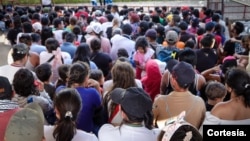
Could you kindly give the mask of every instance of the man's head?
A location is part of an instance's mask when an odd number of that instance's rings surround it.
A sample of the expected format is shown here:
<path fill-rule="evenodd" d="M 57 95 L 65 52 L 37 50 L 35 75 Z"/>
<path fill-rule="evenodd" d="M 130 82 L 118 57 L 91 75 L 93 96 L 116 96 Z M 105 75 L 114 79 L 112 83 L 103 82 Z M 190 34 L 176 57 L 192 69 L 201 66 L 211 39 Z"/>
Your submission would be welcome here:
<path fill-rule="evenodd" d="M 209 32 L 213 32 L 213 31 L 215 27 L 215 23 L 211 22 L 209 22 L 205 24 L 205 30 Z"/>
<path fill-rule="evenodd" d="M 183 31 L 186 31 L 188 28 L 188 24 L 184 21 L 180 22 L 181 23 L 177 26 Z"/>
<path fill-rule="evenodd" d="M 133 30 L 131 25 L 130 24 L 126 24 L 122 26 L 122 30 L 123 34 L 130 35 L 131 35 L 132 31 Z"/>
<path fill-rule="evenodd" d="M 39 43 L 41 41 L 41 37 L 40 34 L 36 33 L 33 33 L 31 34 L 32 42 Z"/>
<path fill-rule="evenodd" d="M 23 61 L 21 60 L 25 61 L 23 62 L 26 63 L 28 54 L 29 53 L 29 49 L 27 45 L 23 43 L 20 43 L 13 46 L 13 48 L 12 57 L 14 62 L 17 61 Z M 24 60 L 25 56 L 26 58 L 26 60 Z"/>
<path fill-rule="evenodd" d="M 117 88 L 112 91 L 111 94 L 111 98 L 114 103 L 122 105 L 121 106 L 121 107 L 128 117 L 129 119 L 132 118 L 138 118 L 143 119 L 145 115 L 147 112 L 152 110 L 152 101 L 148 94 L 142 89 L 137 87 L 132 87 L 125 89 L 121 88 Z"/>
<path fill-rule="evenodd" d="M 244 24 L 242 22 L 238 22 L 238 21 L 234 23 L 231 25 L 232 32 L 236 34 L 237 35 L 238 35 L 244 31 Z"/>
<path fill-rule="evenodd" d="M 170 30 L 168 32 L 167 30 L 166 36 L 166 40 L 169 46 L 170 45 L 175 45 L 178 40 L 178 35 L 176 31 Z"/>
<path fill-rule="evenodd" d="M 171 83 L 173 86 L 173 88 L 177 88 L 178 87 L 173 85 L 177 84 L 179 88 L 186 89 L 188 89 L 191 84 L 193 83 L 195 76 L 195 72 L 192 65 L 189 64 L 183 61 L 179 62 L 174 59 L 173 59 L 169 61 L 167 66 L 169 71 L 170 71 L 171 75 Z"/>
<path fill-rule="evenodd" d="M 70 32 L 71 33 L 66 34 L 65 39 L 66 42 L 73 43 L 75 41 L 76 37 L 74 33 Z"/>
<path fill-rule="evenodd" d="M 205 35 L 204 35 L 200 42 L 202 47 L 205 48 L 213 48 L 214 44 L 215 44 L 215 40 L 213 35 L 211 34 L 207 34 Z"/>
<path fill-rule="evenodd" d="M 157 37 L 157 33 L 155 29 L 148 29 L 145 34 L 146 37 L 150 39 L 150 41 L 155 41 Z"/>
<path fill-rule="evenodd" d="M 189 48 L 185 48 L 185 49 L 180 51 L 178 55 L 179 61 L 183 61 L 188 63 L 192 65 L 193 67 L 196 66 L 197 62 L 197 56 L 194 50 Z"/>

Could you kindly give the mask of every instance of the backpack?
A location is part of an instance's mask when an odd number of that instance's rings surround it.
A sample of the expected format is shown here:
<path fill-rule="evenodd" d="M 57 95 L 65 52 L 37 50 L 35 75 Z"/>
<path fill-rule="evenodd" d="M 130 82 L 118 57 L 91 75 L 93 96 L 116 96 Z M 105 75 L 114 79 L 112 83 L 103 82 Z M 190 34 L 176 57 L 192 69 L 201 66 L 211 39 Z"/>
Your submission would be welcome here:
<path fill-rule="evenodd" d="M 157 60 L 158 59 L 163 62 L 167 62 L 172 59 L 177 59 L 178 58 L 178 54 L 179 50 L 176 48 L 177 49 L 162 48 L 159 52 L 157 56 Z"/>

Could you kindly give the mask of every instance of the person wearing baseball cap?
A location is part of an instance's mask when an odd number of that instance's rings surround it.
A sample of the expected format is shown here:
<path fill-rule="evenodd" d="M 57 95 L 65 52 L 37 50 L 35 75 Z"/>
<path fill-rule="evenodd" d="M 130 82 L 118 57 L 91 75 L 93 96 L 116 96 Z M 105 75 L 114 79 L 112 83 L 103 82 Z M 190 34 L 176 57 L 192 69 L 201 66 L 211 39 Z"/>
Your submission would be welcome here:
<path fill-rule="evenodd" d="M 44 117 L 43 112 L 41 108 L 38 103 L 31 103 L 27 105 L 22 109 L 16 112 L 11 118 L 6 129 L 5 134 L 5 141 L 25 141 L 23 140 L 30 141 L 45 141 L 44 138 Z"/>
<path fill-rule="evenodd" d="M 116 127 L 110 124 L 104 124 L 100 129 L 98 134 L 99 140 L 100 141 L 118 141 L 116 140 L 125 141 L 137 141 L 141 140 L 146 141 L 156 141 L 159 133 L 159 129 L 153 129 L 152 101 L 150 97 L 142 88 L 134 87 L 130 87 L 126 89 L 120 88 L 118 88 L 114 89 L 111 93 L 111 100 L 115 103 L 120 104 L 120 107 L 122 111 L 123 122 L 120 126 L 116 126 Z"/>
<path fill-rule="evenodd" d="M 205 105 L 205 104 L 202 98 L 194 95 L 188 90 L 190 85 L 193 83 L 195 76 L 195 72 L 191 64 L 187 63 L 183 61 L 178 62 L 173 59 L 169 61 L 168 65 L 171 64 L 171 66 L 167 66 L 171 74 L 170 77 L 170 84 L 172 85 L 173 91 L 168 94 L 169 95 L 160 95 L 156 97 L 153 105 L 153 110 L 155 122 L 155 126 L 161 128 L 164 126 L 166 120 L 178 115 L 179 114 L 183 111 L 186 111 L 186 115 L 185 120 L 194 126 L 198 129 L 199 129 L 204 119 L 206 110 Z M 170 62 L 175 61 L 173 64 L 172 63 Z"/>

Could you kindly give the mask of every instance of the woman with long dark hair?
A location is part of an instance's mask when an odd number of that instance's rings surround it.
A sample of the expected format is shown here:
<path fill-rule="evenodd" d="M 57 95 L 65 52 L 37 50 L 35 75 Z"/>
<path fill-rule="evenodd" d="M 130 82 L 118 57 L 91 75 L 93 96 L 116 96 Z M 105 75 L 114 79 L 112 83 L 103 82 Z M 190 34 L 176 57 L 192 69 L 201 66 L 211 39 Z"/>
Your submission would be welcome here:
<path fill-rule="evenodd" d="M 91 54 L 89 45 L 86 43 L 81 43 L 77 48 L 73 59 L 72 62 L 73 63 L 78 61 L 82 61 L 86 63 L 90 66 L 90 69 L 94 69 L 92 70 L 98 69 L 98 68 L 94 62 L 90 60 L 90 56 Z"/>
<path fill-rule="evenodd" d="M 80 96 L 76 89 L 70 88 L 66 88 L 58 93 L 55 98 L 54 101 L 54 106 L 56 114 L 57 120 L 55 126 L 45 126 L 44 129 L 44 135 L 47 141 L 76 141 L 80 140 L 93 141 L 98 141 L 97 137 L 93 134 L 89 133 L 84 132 L 86 131 L 78 130 L 76 127 L 76 123 L 78 116 L 79 113 L 82 107 L 82 101 Z"/>

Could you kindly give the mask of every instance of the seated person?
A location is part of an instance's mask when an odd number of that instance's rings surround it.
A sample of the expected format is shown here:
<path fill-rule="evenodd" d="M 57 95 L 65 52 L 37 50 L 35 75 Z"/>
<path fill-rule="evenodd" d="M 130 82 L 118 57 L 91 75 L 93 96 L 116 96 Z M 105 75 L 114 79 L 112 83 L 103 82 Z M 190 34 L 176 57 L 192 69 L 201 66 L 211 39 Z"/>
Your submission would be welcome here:
<path fill-rule="evenodd" d="M 210 81 L 206 87 L 205 92 L 205 94 L 207 98 L 206 105 L 206 109 L 207 111 L 211 111 L 212 109 L 217 103 L 222 102 L 225 97 L 227 93 L 226 88 L 222 83 L 215 81 Z"/>

